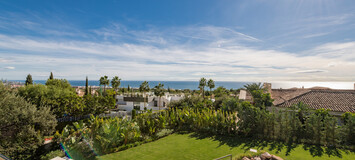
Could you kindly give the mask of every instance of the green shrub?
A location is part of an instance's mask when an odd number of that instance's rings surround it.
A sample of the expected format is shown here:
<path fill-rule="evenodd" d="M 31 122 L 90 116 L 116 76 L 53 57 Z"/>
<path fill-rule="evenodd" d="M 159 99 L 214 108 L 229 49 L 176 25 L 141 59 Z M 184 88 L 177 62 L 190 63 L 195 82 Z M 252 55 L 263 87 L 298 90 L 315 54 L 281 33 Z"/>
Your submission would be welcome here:
<path fill-rule="evenodd" d="M 61 150 L 54 150 L 56 151 L 52 151 L 45 155 L 41 156 L 41 160 L 48 160 L 52 159 L 56 157 L 64 157 L 65 155 L 65 153 Z"/>
<path fill-rule="evenodd" d="M 156 137 L 159 138 L 165 137 L 166 136 L 172 134 L 174 130 L 172 129 L 162 129 L 161 131 L 157 133 Z"/>
<path fill-rule="evenodd" d="M 132 111 L 132 119 L 135 119 L 136 117 L 136 110 L 134 108 Z"/>
<path fill-rule="evenodd" d="M 87 147 L 91 148 L 97 152 L 95 153 L 102 154 L 114 152 L 114 148 L 136 142 L 142 139 L 139 127 L 136 122 L 124 119 L 114 118 L 104 118 L 92 117 L 90 122 L 88 126 L 81 122 L 79 123 L 75 122 L 72 127 L 68 126 L 63 129 L 60 140 L 66 147 L 72 148 L 76 148 L 81 149 L 78 146 L 86 145 Z M 84 149 L 80 152 L 89 151 L 91 149 Z"/>
<path fill-rule="evenodd" d="M 39 147 L 43 145 L 43 138 L 44 136 L 52 134 L 57 123 L 55 117 L 51 112 L 49 107 L 42 107 L 38 108 L 34 105 L 28 102 L 22 97 L 20 97 L 13 91 L 8 87 L 3 85 L 0 80 L 0 153 L 12 159 L 33 159 Z"/>

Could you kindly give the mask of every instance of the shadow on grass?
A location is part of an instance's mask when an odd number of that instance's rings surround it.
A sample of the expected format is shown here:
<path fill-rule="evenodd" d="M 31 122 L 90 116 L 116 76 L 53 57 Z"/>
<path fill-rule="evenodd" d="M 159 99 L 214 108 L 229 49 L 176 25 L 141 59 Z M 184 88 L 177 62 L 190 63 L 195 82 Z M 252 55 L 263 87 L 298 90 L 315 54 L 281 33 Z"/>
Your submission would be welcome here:
<path fill-rule="evenodd" d="M 323 155 L 324 154 L 328 155 L 329 157 L 331 156 L 335 156 L 341 158 L 342 158 L 342 154 L 340 150 L 338 148 L 334 147 L 323 147 L 319 145 L 315 145 L 305 144 L 303 145 L 303 149 L 308 150 L 311 154 L 314 157 L 319 156 L 319 157 Z M 345 150 L 342 151 L 346 153 L 347 154 L 349 154 L 349 151 Z"/>
<path fill-rule="evenodd" d="M 251 148 L 260 150 L 264 150 L 266 148 L 271 151 L 275 151 L 277 154 L 285 150 L 285 155 L 287 156 L 291 154 L 294 149 L 301 145 L 305 151 L 309 151 L 310 154 L 314 157 L 321 157 L 326 155 L 330 157 L 330 156 L 334 156 L 342 158 L 342 153 L 349 154 L 355 151 L 344 150 L 340 150 L 335 147 L 324 147 L 317 145 L 303 144 L 299 144 L 292 141 L 285 142 L 283 141 L 267 140 L 256 138 L 249 138 L 237 136 L 214 135 L 201 133 L 189 132 L 180 132 L 177 134 L 190 134 L 188 137 L 198 139 L 207 139 L 205 138 L 220 142 L 218 147 L 223 145 L 227 145 L 232 148 L 237 147 L 243 148 L 245 153 L 251 149 Z"/>

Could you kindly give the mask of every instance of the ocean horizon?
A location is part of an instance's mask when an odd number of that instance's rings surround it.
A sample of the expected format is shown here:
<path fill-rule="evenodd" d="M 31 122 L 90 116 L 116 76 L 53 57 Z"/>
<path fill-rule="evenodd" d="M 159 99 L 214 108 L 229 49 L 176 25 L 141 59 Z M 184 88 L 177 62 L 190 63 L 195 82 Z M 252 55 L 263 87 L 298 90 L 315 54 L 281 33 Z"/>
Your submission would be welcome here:
<path fill-rule="evenodd" d="M 320 87 L 326 87 L 334 89 L 355 89 L 355 82 L 299 82 L 286 81 L 282 82 L 267 82 L 272 84 L 272 88 L 276 89 L 277 88 L 281 88 L 285 89 L 290 88 L 300 88 L 305 87 L 303 88 Z M 179 89 L 192 89 L 190 90 L 198 89 L 199 81 L 148 81 L 150 88 L 152 88 L 160 83 L 164 84 L 164 88 Z M 222 86 L 228 89 L 236 89 L 243 88 L 244 84 L 253 83 L 255 82 L 248 82 L 226 81 L 215 81 L 215 88 Z M 135 88 L 139 88 L 139 87 L 143 81 L 121 81 L 120 87 L 129 87 L 128 86 Z M 67 80 L 73 86 L 85 86 L 85 80 Z M 99 86 L 99 80 L 89 80 L 88 82 L 89 86 Z M 34 83 L 39 84 L 45 84 L 46 80 L 33 80 Z M 24 83 L 26 80 L 7 80 L 13 82 L 19 82 Z M 254 83 L 259 83 L 258 81 Z M 259 82 L 262 83 L 264 82 Z"/>

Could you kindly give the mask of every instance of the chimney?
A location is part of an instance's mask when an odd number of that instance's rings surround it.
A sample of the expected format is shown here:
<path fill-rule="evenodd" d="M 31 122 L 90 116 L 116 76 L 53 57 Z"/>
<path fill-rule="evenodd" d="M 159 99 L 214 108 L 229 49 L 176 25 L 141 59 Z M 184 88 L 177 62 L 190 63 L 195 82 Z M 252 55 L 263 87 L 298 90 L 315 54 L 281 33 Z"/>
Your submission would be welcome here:
<path fill-rule="evenodd" d="M 272 90 L 272 84 L 270 83 L 266 83 L 266 81 L 263 85 L 264 89 L 266 89 L 267 92 L 271 94 Z"/>

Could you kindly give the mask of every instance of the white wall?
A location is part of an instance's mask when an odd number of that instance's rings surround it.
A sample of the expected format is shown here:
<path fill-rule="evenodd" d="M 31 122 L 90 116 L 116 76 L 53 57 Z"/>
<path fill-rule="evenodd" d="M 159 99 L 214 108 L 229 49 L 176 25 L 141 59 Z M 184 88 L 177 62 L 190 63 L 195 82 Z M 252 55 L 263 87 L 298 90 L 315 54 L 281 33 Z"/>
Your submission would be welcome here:
<path fill-rule="evenodd" d="M 159 104 L 161 106 L 163 105 L 163 102 L 165 102 L 166 106 L 171 102 L 173 101 L 177 101 L 183 98 L 183 96 L 164 96 L 160 98 L 158 97 L 154 97 L 150 96 L 152 97 L 148 97 L 148 103 L 147 101 L 144 105 L 144 102 L 140 102 L 139 107 L 140 105 L 140 110 L 144 110 L 144 107 L 146 107 L 149 111 L 150 109 L 155 110 L 159 110 Z M 118 105 L 118 109 L 121 110 L 125 110 L 129 112 L 133 110 L 134 108 L 134 103 L 132 102 L 126 101 L 126 105 Z M 117 95 L 116 98 L 117 99 L 120 101 L 123 101 L 123 96 Z M 154 100 L 158 101 L 157 104 L 158 106 L 154 106 Z M 160 107 L 160 109 L 166 109 L 165 107 Z"/>

